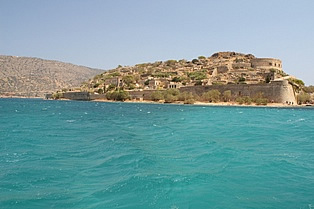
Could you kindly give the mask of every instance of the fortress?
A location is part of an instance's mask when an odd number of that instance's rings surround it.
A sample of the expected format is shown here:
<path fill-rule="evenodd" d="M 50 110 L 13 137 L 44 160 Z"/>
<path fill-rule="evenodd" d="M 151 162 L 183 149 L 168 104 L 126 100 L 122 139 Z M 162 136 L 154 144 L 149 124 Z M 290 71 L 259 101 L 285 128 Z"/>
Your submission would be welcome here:
<path fill-rule="evenodd" d="M 116 69 L 110 70 L 97 76 L 93 79 L 81 86 L 80 92 L 68 92 L 63 94 L 63 97 L 67 99 L 89 100 L 100 99 L 106 99 L 106 93 L 117 89 L 122 89 L 129 92 L 131 100 L 150 100 L 152 92 L 161 91 L 174 88 L 182 92 L 190 92 L 196 95 L 201 95 L 205 92 L 212 90 L 218 90 L 222 95 L 224 91 L 230 90 L 233 98 L 246 96 L 253 97 L 258 94 L 261 94 L 271 102 L 280 103 L 297 104 L 294 89 L 287 79 L 287 75 L 283 70 L 281 60 L 272 58 L 258 58 L 251 54 L 245 54 L 233 52 L 218 52 L 209 57 L 200 56 L 192 61 L 182 60 L 178 60 L 158 61 L 154 63 L 144 63 L 129 67 L 118 66 Z"/>
<path fill-rule="evenodd" d="M 252 69 L 253 68 L 270 69 L 276 69 L 282 71 L 282 64 L 281 60 L 272 58 L 255 58 L 250 61 Z"/>
<path fill-rule="evenodd" d="M 179 92 L 190 92 L 197 95 L 201 95 L 205 92 L 212 90 L 218 90 L 221 94 L 225 91 L 230 90 L 233 98 L 240 96 L 246 96 L 253 97 L 260 93 L 271 102 L 277 103 L 290 104 L 297 104 L 296 97 L 292 86 L 286 79 L 281 81 L 272 81 L 271 83 L 263 84 L 237 84 L 217 85 L 197 86 L 181 87 Z M 106 96 L 103 94 L 95 94 L 87 92 L 67 92 L 63 94 L 63 98 L 71 100 L 105 100 Z M 139 101 L 151 99 L 151 94 L 158 90 L 144 90 L 142 91 L 129 91 L 130 99 Z M 45 99 L 50 99 L 52 95 L 47 94 Z"/>

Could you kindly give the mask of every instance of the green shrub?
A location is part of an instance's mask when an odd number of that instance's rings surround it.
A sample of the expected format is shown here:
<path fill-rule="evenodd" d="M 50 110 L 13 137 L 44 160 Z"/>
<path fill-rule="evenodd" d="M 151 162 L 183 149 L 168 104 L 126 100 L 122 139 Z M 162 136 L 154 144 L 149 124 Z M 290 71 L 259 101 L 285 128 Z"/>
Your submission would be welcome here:
<path fill-rule="evenodd" d="M 166 89 L 168 90 L 164 91 L 165 94 L 169 94 L 174 96 L 178 96 L 180 93 L 181 92 L 177 89 Z"/>
<path fill-rule="evenodd" d="M 236 100 L 237 103 L 241 105 L 245 102 L 244 101 L 243 97 L 237 97 Z"/>
<path fill-rule="evenodd" d="M 257 98 L 255 101 L 256 105 L 267 105 L 268 101 L 268 99 L 264 98 Z"/>
<path fill-rule="evenodd" d="M 167 94 L 164 96 L 165 102 L 166 103 L 172 103 L 176 101 L 177 101 L 177 97 L 173 95 L 169 94 Z"/>
<path fill-rule="evenodd" d="M 248 96 L 244 96 L 243 99 L 244 103 L 248 105 L 250 105 L 252 103 L 252 99 Z"/>
<path fill-rule="evenodd" d="M 307 93 L 314 93 L 314 86 L 311 85 L 311 86 L 304 87 L 303 90 Z"/>
<path fill-rule="evenodd" d="M 288 78 L 289 82 L 299 85 L 301 87 L 303 87 L 305 85 L 303 81 L 299 79 L 293 78 L 289 78 L 289 80 Z"/>
<path fill-rule="evenodd" d="M 107 92 L 106 94 L 106 98 L 109 100 L 120 101 L 124 101 L 128 99 L 129 99 L 129 93 L 125 91 L 121 90 L 117 90 L 119 91 Z"/>
<path fill-rule="evenodd" d="M 182 92 L 184 93 L 180 93 L 178 96 L 178 100 L 181 101 L 186 101 L 187 100 L 194 99 L 194 94 L 193 96 L 192 92 Z"/>
<path fill-rule="evenodd" d="M 151 100 L 153 101 L 157 101 L 165 99 L 164 98 L 164 94 L 163 96 L 162 92 L 158 91 L 154 91 L 151 95 Z"/>
<path fill-rule="evenodd" d="M 254 96 L 252 101 L 256 103 L 256 105 L 267 105 L 268 101 L 268 99 L 263 96 L 265 95 L 261 92 L 259 92 Z"/>
<path fill-rule="evenodd" d="M 180 93 L 178 89 L 169 89 L 165 91 L 164 92 L 164 97 L 165 103 L 171 103 L 178 100 L 178 97 Z"/>
<path fill-rule="evenodd" d="M 184 79 L 181 77 L 174 77 L 172 80 L 172 82 L 180 82 Z"/>
<path fill-rule="evenodd" d="M 193 99 L 186 99 L 185 101 L 184 99 L 184 104 L 194 104 L 195 102 L 195 100 Z"/>
<path fill-rule="evenodd" d="M 307 103 L 311 101 L 311 97 L 310 94 L 303 92 L 301 92 L 301 93 L 297 95 L 297 100 L 298 104 L 303 104 Z"/>
<path fill-rule="evenodd" d="M 177 62 L 177 60 L 169 60 L 165 61 L 165 64 L 168 66 L 172 66 L 176 64 Z"/>
<path fill-rule="evenodd" d="M 107 91 L 111 91 L 116 89 L 116 85 L 112 84 L 111 83 L 108 87 Z"/>
<path fill-rule="evenodd" d="M 135 80 L 134 76 L 130 75 L 126 75 L 125 77 L 124 75 L 122 79 L 124 83 L 128 86 L 131 86 L 129 85 L 135 82 Z"/>
<path fill-rule="evenodd" d="M 198 59 L 194 59 L 193 58 L 192 63 L 195 64 L 199 63 L 199 60 Z"/>
<path fill-rule="evenodd" d="M 217 90 L 211 90 L 202 94 L 202 99 L 203 101 L 216 102 L 220 101 L 220 95 L 221 93 Z"/>
<path fill-rule="evenodd" d="M 63 97 L 63 94 L 58 92 L 57 93 L 53 93 L 52 96 L 53 99 L 59 99 Z"/>
<path fill-rule="evenodd" d="M 227 90 L 223 92 L 223 98 L 224 102 L 227 102 L 231 100 L 231 95 L 232 97 L 231 90 Z"/>
<path fill-rule="evenodd" d="M 100 87 L 97 91 L 97 93 L 102 94 L 104 93 L 104 90 L 101 88 Z"/>
<path fill-rule="evenodd" d="M 187 74 L 190 79 L 195 80 L 202 80 L 206 78 L 207 76 L 205 72 L 199 71 L 194 71 L 196 72 L 192 72 Z"/>
<path fill-rule="evenodd" d="M 238 82 L 239 80 L 239 83 L 242 83 L 246 81 L 247 80 L 243 77 L 239 78 Z"/>

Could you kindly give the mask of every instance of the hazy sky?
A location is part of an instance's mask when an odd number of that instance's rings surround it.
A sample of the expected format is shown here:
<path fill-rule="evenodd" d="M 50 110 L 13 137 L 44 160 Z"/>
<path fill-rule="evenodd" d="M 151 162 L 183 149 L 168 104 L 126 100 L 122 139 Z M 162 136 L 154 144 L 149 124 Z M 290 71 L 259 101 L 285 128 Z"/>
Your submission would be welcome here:
<path fill-rule="evenodd" d="M 258 57 L 274 57 L 282 60 L 284 71 L 305 81 L 307 85 L 314 84 L 314 71 L 312 62 L 314 62 L 314 0 L 164 0 L 38 0 L 0 0 L 0 54 L 5 55 L 26 56 L 57 60 L 96 68 L 107 69 L 115 68 L 119 65 L 133 65 L 139 63 L 173 59 L 186 59 L 190 60 L 201 55 L 210 56 L 217 51 L 233 51 L 253 54 Z"/>

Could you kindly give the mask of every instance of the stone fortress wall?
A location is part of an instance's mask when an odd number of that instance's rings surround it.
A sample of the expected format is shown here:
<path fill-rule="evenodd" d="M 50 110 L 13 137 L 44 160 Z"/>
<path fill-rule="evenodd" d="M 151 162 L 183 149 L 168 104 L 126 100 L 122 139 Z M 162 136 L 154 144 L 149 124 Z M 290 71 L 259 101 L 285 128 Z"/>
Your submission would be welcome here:
<path fill-rule="evenodd" d="M 251 63 L 252 68 L 257 68 L 268 69 L 272 68 L 277 69 L 282 71 L 282 61 L 278 59 L 270 58 L 255 58 L 250 61 Z"/>
<path fill-rule="evenodd" d="M 191 92 L 198 95 L 202 95 L 205 92 L 212 90 L 218 90 L 222 95 L 224 91 L 231 90 L 232 96 L 235 97 L 242 96 L 246 96 L 253 97 L 262 92 L 264 96 L 270 101 L 277 103 L 284 103 L 297 104 L 295 94 L 292 85 L 291 86 L 287 80 L 283 80 L 281 81 L 272 81 L 271 83 L 259 84 L 237 84 L 219 85 L 197 86 L 184 87 L 180 88 L 180 92 Z"/>
<path fill-rule="evenodd" d="M 191 92 L 198 95 L 201 95 L 205 92 L 212 90 L 218 90 L 222 95 L 224 91 L 230 90 L 233 97 L 246 96 L 253 97 L 260 93 L 270 101 L 277 103 L 282 103 L 297 104 L 296 97 L 292 85 L 291 86 L 287 80 L 282 80 L 278 81 L 271 81 L 271 83 L 259 84 L 239 84 L 217 85 L 197 86 L 181 87 L 179 92 Z M 87 100 L 106 99 L 105 94 L 91 94 L 88 92 L 68 92 L 63 94 L 63 99 L 76 100 Z M 130 96 L 132 100 L 142 101 L 143 100 L 151 100 L 151 94 L 158 90 L 144 90 L 142 91 L 129 91 Z"/>

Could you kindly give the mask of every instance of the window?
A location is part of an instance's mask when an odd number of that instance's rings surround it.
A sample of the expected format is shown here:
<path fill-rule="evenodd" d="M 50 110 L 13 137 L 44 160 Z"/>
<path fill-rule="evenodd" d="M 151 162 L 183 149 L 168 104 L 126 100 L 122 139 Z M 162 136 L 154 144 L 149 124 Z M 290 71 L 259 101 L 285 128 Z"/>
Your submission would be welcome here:
<path fill-rule="evenodd" d="M 272 63 L 269 63 L 270 66 L 272 66 Z"/>

